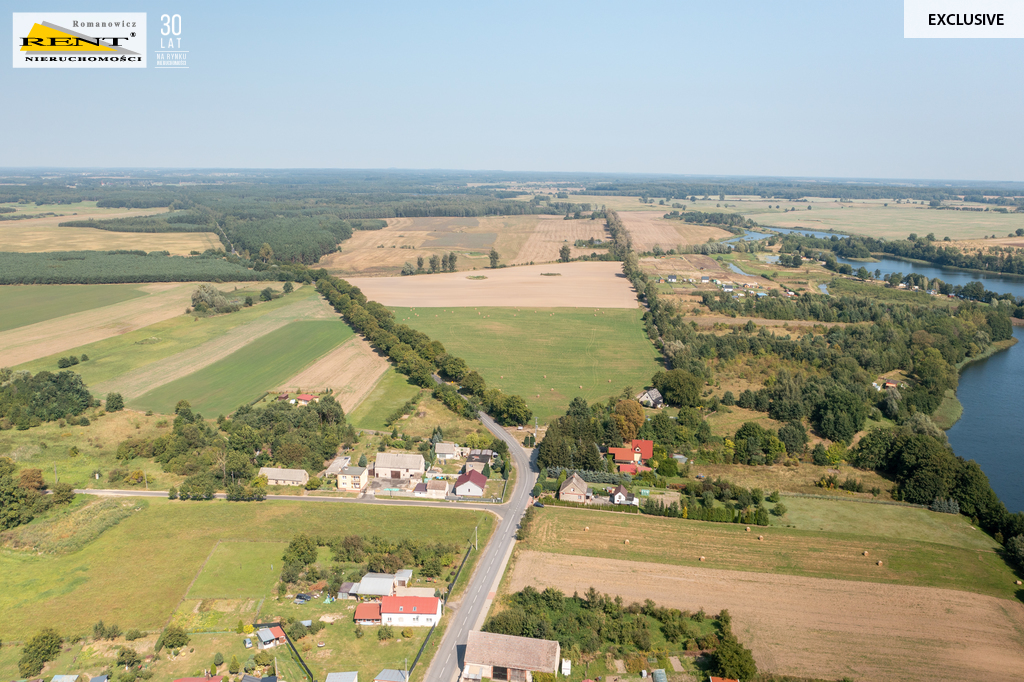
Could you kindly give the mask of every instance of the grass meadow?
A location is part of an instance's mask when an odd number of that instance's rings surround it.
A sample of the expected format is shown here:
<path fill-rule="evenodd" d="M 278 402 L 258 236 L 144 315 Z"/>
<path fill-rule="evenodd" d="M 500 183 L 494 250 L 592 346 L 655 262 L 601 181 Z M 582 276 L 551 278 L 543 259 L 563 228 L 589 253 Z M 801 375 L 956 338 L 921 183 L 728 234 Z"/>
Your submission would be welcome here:
<path fill-rule="evenodd" d="M 147 295 L 138 284 L 101 284 L 97 285 L 17 285 L 0 286 L 0 309 L 3 313 L 0 317 L 0 332 L 73 313 L 98 308 Z"/>
<path fill-rule="evenodd" d="M 626 386 L 638 390 L 648 384 L 653 374 L 660 370 L 659 355 L 644 333 L 640 309 L 571 309 L 462 308 L 452 309 L 422 308 L 395 308 L 396 319 L 424 332 L 444 344 L 448 351 L 460 356 L 487 381 L 487 386 L 523 396 L 542 424 L 563 413 L 574 396 L 582 396 L 590 403 L 620 394 Z"/>
<path fill-rule="evenodd" d="M 746 532 L 744 525 L 639 516 L 584 510 L 551 508 L 542 510 L 525 548 L 545 552 L 709 568 L 945 588 L 1015 599 L 1015 573 L 983 536 L 981 530 L 970 531 L 967 519 L 951 516 L 937 520 L 927 517 L 928 511 L 863 503 L 785 498 L 787 508 L 792 500 L 795 523 L 818 524 L 826 530 L 807 530 L 775 526 Z"/>
<path fill-rule="evenodd" d="M 405 375 L 398 373 L 393 367 L 389 367 L 380 378 L 370 393 L 347 417 L 349 422 L 359 429 L 382 430 L 386 428 L 385 421 L 392 412 L 401 407 L 409 400 L 420 392 L 420 388 L 410 383 Z"/>
<path fill-rule="evenodd" d="M 219 590 L 256 591 L 273 584 L 263 573 L 267 562 L 275 556 L 267 543 L 286 543 L 298 532 L 327 535 L 347 534 L 380 535 L 390 539 L 414 538 L 424 541 L 456 541 L 470 538 L 479 522 L 481 538 L 489 536 L 494 518 L 486 512 L 328 503 L 266 502 L 262 503 L 188 502 L 148 499 L 149 505 L 102 534 L 79 551 L 60 557 L 11 551 L 0 553 L 0 569 L 5 577 L 5 589 L 0 594 L 0 612 L 5 614 L 4 640 L 22 640 L 47 624 L 58 628 L 64 635 L 84 634 L 99 618 L 125 628 L 161 629 L 186 595 L 192 580 L 200 575 L 192 589 L 211 593 Z M 236 545 L 216 551 L 231 541 L 254 541 L 252 556 Z M 209 557 L 213 571 L 207 578 L 198 572 Z M 13 677 L 13 672 L 0 668 L 0 676 Z M 246 559 L 237 570 L 234 561 Z"/>
<path fill-rule="evenodd" d="M 352 329 L 340 321 L 295 321 L 265 335 L 226 357 L 193 373 L 165 384 L 129 402 L 130 407 L 167 414 L 172 412 L 176 403 L 183 399 L 190 402 L 194 410 L 211 415 L 231 413 L 240 405 L 257 398 L 261 392 L 278 385 L 353 335 Z"/>

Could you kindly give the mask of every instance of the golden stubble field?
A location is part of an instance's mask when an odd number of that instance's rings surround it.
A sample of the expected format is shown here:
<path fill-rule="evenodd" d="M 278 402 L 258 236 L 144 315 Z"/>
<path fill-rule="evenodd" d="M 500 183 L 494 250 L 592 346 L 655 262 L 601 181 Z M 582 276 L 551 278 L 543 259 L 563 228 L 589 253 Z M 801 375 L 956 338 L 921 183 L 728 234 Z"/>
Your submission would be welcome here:
<path fill-rule="evenodd" d="M 277 389 L 281 391 L 291 391 L 320 392 L 326 389 L 333 389 L 335 398 L 341 405 L 346 414 L 350 413 L 373 389 L 379 379 L 389 367 L 387 359 L 380 355 L 359 335 L 344 343 L 309 367 L 289 379 Z"/>
<path fill-rule="evenodd" d="M 596 252 L 603 253 L 603 249 L 598 249 L 574 246 L 575 241 L 579 239 L 585 240 L 594 239 L 606 240 L 609 238 L 605 229 L 605 221 L 584 219 L 576 220 L 565 220 L 560 216 L 539 216 L 535 228 L 517 255 L 509 263 L 514 264 L 524 264 L 532 262 L 552 262 L 558 260 L 561 247 L 565 244 L 569 245 L 572 258 Z"/>
<path fill-rule="evenodd" d="M 635 308 L 638 304 L 630 282 L 622 275 L 620 263 L 603 261 L 537 265 L 440 274 L 403 277 L 351 277 L 346 280 L 360 288 L 368 298 L 389 306 L 404 307 L 545 307 Z"/>
<path fill-rule="evenodd" d="M 1024 661 L 1024 607 L 1018 602 L 954 590 L 681 566 L 530 551 L 519 552 L 507 589 L 515 592 L 530 584 L 540 590 L 553 586 L 568 594 L 581 593 L 592 587 L 603 593 L 621 596 L 627 602 L 652 599 L 661 605 L 694 611 L 701 608 L 714 614 L 726 608 L 733 617 L 733 631 L 753 652 L 761 671 L 818 678 L 893 679 L 920 681 L 959 679 L 1018 680 Z"/>
<path fill-rule="evenodd" d="M 651 251 L 656 245 L 667 251 L 681 245 L 705 244 L 709 239 L 723 239 L 733 236 L 730 232 L 714 227 L 690 224 L 677 220 L 667 220 L 663 217 L 667 210 L 658 211 L 628 211 L 620 213 L 619 217 L 631 235 L 634 249 L 641 252 Z"/>

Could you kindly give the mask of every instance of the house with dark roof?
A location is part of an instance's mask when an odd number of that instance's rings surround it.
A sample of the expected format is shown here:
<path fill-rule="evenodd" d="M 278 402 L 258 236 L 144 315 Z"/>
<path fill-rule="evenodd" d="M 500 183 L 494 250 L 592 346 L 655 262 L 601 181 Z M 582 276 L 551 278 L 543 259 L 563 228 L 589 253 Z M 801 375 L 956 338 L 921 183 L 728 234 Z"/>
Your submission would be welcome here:
<path fill-rule="evenodd" d="M 639 506 L 639 500 L 622 485 L 620 484 L 615 488 L 610 497 L 613 504 L 620 505 L 632 505 Z"/>
<path fill-rule="evenodd" d="M 461 496 L 478 497 L 482 497 L 484 493 L 487 481 L 483 474 L 475 470 L 471 470 L 457 478 L 453 489 L 455 494 Z"/>
<path fill-rule="evenodd" d="M 522 682 L 532 682 L 532 673 L 537 672 L 555 674 L 560 658 L 560 646 L 557 641 L 520 637 L 475 631 L 471 631 L 468 636 L 464 658 L 465 662 L 460 680 L 464 682 L 476 682 L 486 677 L 495 681 Z"/>
<path fill-rule="evenodd" d="M 637 396 L 636 400 L 646 407 L 651 408 L 661 408 L 664 404 L 664 400 L 657 388 L 652 388 L 644 391 Z"/>
<path fill-rule="evenodd" d="M 466 459 L 465 470 L 467 472 L 474 470 L 483 473 L 484 467 L 490 464 L 491 458 L 490 451 L 482 451 L 475 454 L 468 455 Z"/>
<path fill-rule="evenodd" d="M 559 500 L 582 503 L 586 503 L 589 497 L 587 484 L 578 474 L 574 473 L 569 477 L 560 485 L 558 494 Z"/>

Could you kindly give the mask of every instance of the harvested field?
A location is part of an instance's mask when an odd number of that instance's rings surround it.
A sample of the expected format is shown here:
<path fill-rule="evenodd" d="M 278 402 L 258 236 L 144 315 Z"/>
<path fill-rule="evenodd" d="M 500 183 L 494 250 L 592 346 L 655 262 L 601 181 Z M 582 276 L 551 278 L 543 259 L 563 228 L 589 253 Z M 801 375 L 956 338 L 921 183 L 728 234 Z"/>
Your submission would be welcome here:
<path fill-rule="evenodd" d="M 387 359 L 378 354 L 361 336 L 355 336 L 341 345 L 309 367 L 284 382 L 277 390 L 283 391 L 290 390 L 296 392 L 302 391 L 318 393 L 331 388 L 334 392 L 334 397 L 341 405 L 346 414 L 350 413 L 373 389 L 378 380 L 389 367 Z"/>
<path fill-rule="evenodd" d="M 673 249 L 680 245 L 691 245 L 704 243 L 711 239 L 723 239 L 733 236 L 730 232 L 713 227 L 688 224 L 681 221 L 664 219 L 665 211 L 635 211 L 623 212 L 619 216 L 632 237 L 633 245 L 638 252 L 651 251 L 656 245 L 666 250 Z"/>
<path fill-rule="evenodd" d="M 592 587 L 603 593 L 621 596 L 627 602 L 653 599 L 661 605 L 694 611 L 702 607 L 711 614 L 727 608 L 733 618 L 733 630 L 752 651 L 760 669 L 775 673 L 820 678 L 887 679 L 897 670 L 901 680 L 967 679 L 1016 680 L 1024 663 L 1024 607 L 1019 602 L 951 590 L 732 571 L 525 551 L 519 554 L 507 589 L 515 592 L 530 584 L 541 590 L 552 586 L 566 593 L 583 592 Z"/>
<path fill-rule="evenodd" d="M 602 253 L 606 250 L 573 246 L 577 239 L 587 240 L 593 239 L 608 240 L 604 220 L 566 220 L 557 216 L 538 216 L 537 226 L 516 257 L 508 262 L 515 265 L 537 262 L 553 262 L 558 260 L 560 248 L 567 242 L 571 249 L 571 257 L 576 257 L 594 252 Z"/>
<path fill-rule="evenodd" d="M 37 219 L 30 219 L 21 221 L 0 222 L 0 240 L 4 251 L 17 252 L 88 251 L 120 250 L 167 251 L 172 255 L 188 255 L 192 250 L 201 253 L 209 249 L 222 249 L 223 245 L 215 233 L 209 232 L 147 233 L 117 232 L 85 227 L 60 227 L 56 224 L 31 226 Z M 65 217 L 56 219 L 38 219 L 42 221 L 49 220 L 69 220 Z"/>
<path fill-rule="evenodd" d="M 191 303 L 191 295 L 198 283 L 154 283 L 137 286 L 138 290 L 146 292 L 150 295 L 115 304 L 62 316 L 0 333 L 0 357 L 4 366 L 13 366 L 144 327 L 181 314 Z M 220 284 L 221 288 L 231 286 Z"/>
<path fill-rule="evenodd" d="M 102 394 L 112 391 L 120 392 L 125 399 L 136 398 L 158 387 L 191 374 L 225 358 L 256 340 L 297 320 L 324 319 L 329 318 L 318 296 L 285 306 L 243 325 L 238 326 L 206 342 L 157 361 L 147 364 L 121 375 L 93 386 L 92 390 Z M 351 331 L 346 324 L 345 329 Z"/>
<path fill-rule="evenodd" d="M 564 264 L 552 264 L 481 270 L 471 273 L 462 272 L 408 277 L 364 278 L 346 278 L 350 283 L 358 287 L 371 299 L 389 306 L 416 307 L 507 307 L 522 306 L 545 307 L 636 308 L 638 304 L 631 285 L 621 272 L 621 264 L 616 262 L 579 262 Z M 487 279 L 473 280 L 471 276 L 483 276 Z M 541 273 L 558 273 L 558 276 L 545 276 Z"/>

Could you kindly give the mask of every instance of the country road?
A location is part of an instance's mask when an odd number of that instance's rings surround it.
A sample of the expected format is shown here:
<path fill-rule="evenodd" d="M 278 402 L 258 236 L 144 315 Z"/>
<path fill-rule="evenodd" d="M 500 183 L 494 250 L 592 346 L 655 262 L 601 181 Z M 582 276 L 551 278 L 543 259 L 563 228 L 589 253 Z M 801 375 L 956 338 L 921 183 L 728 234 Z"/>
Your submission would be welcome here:
<path fill-rule="evenodd" d="M 492 600 L 514 545 L 519 522 L 527 507 L 537 476 L 531 453 L 526 450 L 506 431 L 485 413 L 479 412 L 480 420 L 490 432 L 508 445 L 517 473 L 517 483 L 507 501 L 501 505 L 487 505 L 447 502 L 369 498 L 338 498 L 297 495 L 267 495 L 267 501 L 284 501 L 430 507 L 487 511 L 497 515 L 499 524 L 478 559 L 475 570 L 457 608 L 451 609 L 447 612 L 448 625 L 438 651 L 425 674 L 415 675 L 417 679 L 441 682 L 449 682 L 456 679 L 460 670 L 469 631 L 480 627 Z M 167 491 L 151 491 L 104 489 L 75 489 L 76 493 L 115 497 L 132 497 L 167 498 Z M 215 499 L 226 500 L 225 493 L 217 493 Z"/>

